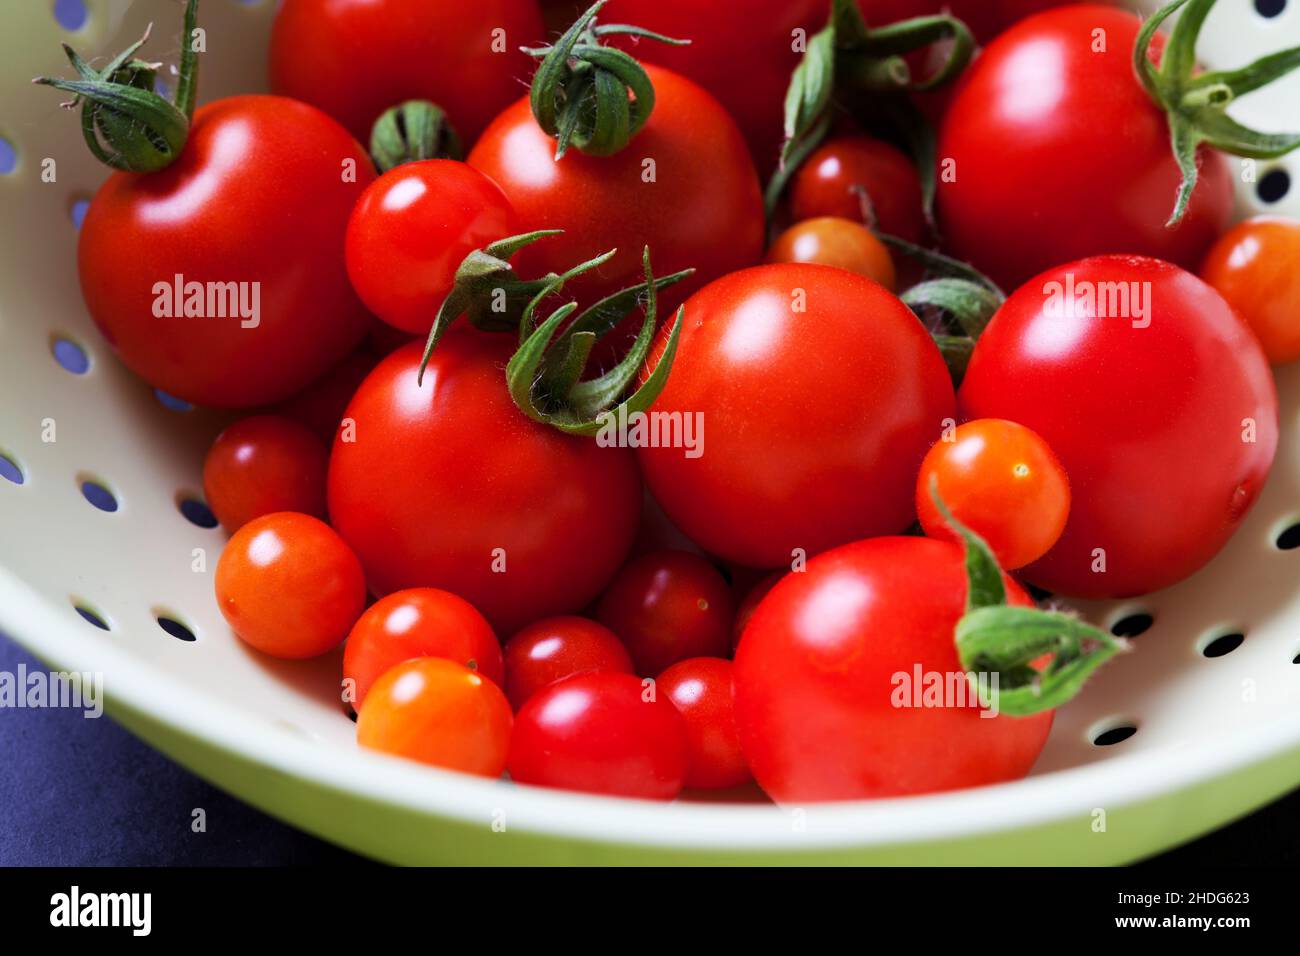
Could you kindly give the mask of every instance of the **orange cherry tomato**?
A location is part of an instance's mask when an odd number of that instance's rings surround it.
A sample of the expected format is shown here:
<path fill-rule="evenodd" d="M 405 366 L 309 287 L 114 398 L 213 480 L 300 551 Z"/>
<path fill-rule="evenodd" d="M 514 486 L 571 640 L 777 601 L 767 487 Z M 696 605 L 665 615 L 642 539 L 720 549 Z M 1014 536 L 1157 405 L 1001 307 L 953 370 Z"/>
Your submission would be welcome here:
<path fill-rule="evenodd" d="M 1210 248 L 1200 275 L 1225 298 L 1254 332 L 1272 364 L 1283 364 L 1300 358 L 1300 221 L 1279 217 L 1258 217 L 1241 223 L 1229 230 Z"/>
<path fill-rule="evenodd" d="M 498 777 L 505 768 L 514 716 L 503 692 L 495 682 L 455 662 L 441 658 L 425 657 L 405 661 L 386 671 L 371 687 L 357 719 L 357 741 L 360 746 L 443 768 L 490 777 Z"/>
<path fill-rule="evenodd" d="M 316 518 L 299 513 L 281 512 L 259 517 L 243 526 L 228 542 L 219 559 L 215 577 L 216 598 L 222 614 L 238 636 L 253 647 L 277 658 L 295 659 L 314 657 L 330 650 L 343 641 L 365 606 L 366 588 L 361 564 L 350 548 L 328 525 Z"/>
<path fill-rule="evenodd" d="M 1070 488 L 1064 469 L 1045 441 L 1033 431 L 1016 423 L 999 419 L 978 419 L 957 427 L 950 440 L 937 442 L 923 460 L 917 484 L 917 511 L 926 534 L 934 538 L 954 540 L 955 536 L 944 521 L 931 497 L 932 480 L 953 516 L 984 538 L 1005 570 L 1019 568 L 1041 557 L 1055 544 L 1063 532 L 1070 508 Z"/>
<path fill-rule="evenodd" d="M 780 235 L 767 252 L 767 261 L 771 263 L 811 263 L 838 267 L 874 280 L 892 291 L 896 284 L 896 271 L 888 249 L 865 226 L 847 219 L 832 217 L 820 217 L 799 222 Z"/>
<path fill-rule="evenodd" d="M 324 444 L 308 427 L 288 418 L 272 415 L 259 415 L 234 422 L 217 437 L 206 456 L 203 473 L 204 491 L 210 508 L 222 526 L 232 533 L 255 518 L 272 513 L 289 511 L 323 517 L 326 511 L 326 480 L 328 453 Z"/>

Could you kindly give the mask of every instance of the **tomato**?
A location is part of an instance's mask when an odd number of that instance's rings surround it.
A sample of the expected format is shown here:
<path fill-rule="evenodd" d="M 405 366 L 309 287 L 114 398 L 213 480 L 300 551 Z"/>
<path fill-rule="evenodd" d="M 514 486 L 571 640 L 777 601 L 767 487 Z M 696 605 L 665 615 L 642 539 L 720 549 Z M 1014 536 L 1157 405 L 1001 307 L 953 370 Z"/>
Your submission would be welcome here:
<path fill-rule="evenodd" d="M 837 268 L 791 263 L 758 267 L 719 279 L 689 300 L 673 368 L 651 414 L 695 416 L 703 424 L 703 454 L 689 458 L 682 447 L 637 448 L 646 482 L 672 521 L 707 551 L 743 565 L 768 569 L 790 564 L 796 548 L 810 554 L 857 538 L 902 531 L 915 520 L 914 485 L 922 458 L 955 410 L 951 380 L 936 346 L 912 312 L 879 284 Z"/>
<path fill-rule="evenodd" d="M 986 43 L 1017 21 L 1044 10 L 1069 4 L 1075 0 L 858 0 L 858 5 L 870 26 L 880 26 L 899 20 L 948 12 L 964 21 L 979 41 Z"/>
<path fill-rule="evenodd" d="M 913 537 L 887 537 L 851 543 L 811 559 L 804 572 L 786 575 L 760 604 L 740 641 L 734 668 L 736 717 L 742 748 L 757 782 L 772 799 L 784 804 L 911 795 L 1014 780 L 1027 774 L 1045 743 L 1053 718 L 1050 710 L 1028 717 L 990 716 L 968 684 L 954 644 L 954 628 L 964 612 L 966 586 L 963 549 L 952 542 Z M 1008 601 L 1019 606 L 1031 603 L 1022 590 L 1008 579 Z M 948 689 L 940 698 L 923 696 L 927 685 Z"/>
<path fill-rule="evenodd" d="M 388 108 L 410 99 L 429 99 L 443 108 L 464 142 L 472 142 L 497 112 L 518 95 L 519 83 L 533 73 L 533 61 L 518 48 L 544 40 L 544 31 L 535 0 L 484 0 L 470 4 L 431 3 L 427 0 L 284 0 L 275 18 L 270 44 L 270 79 L 272 91 L 314 104 L 339 119 L 361 142 L 369 142 L 372 124 Z"/>
<path fill-rule="evenodd" d="M 505 645 L 505 689 L 512 706 L 518 711 L 539 689 L 576 674 L 595 672 L 633 673 L 632 661 L 623 644 L 613 632 L 597 622 L 577 616 L 561 616 L 534 622 L 515 634 Z"/>
<path fill-rule="evenodd" d="M 309 429 L 328 446 L 333 440 L 348 403 L 361 383 L 377 363 L 378 358 L 362 348 L 352 353 L 304 389 L 269 409 L 272 413 L 295 420 Z"/>
<path fill-rule="evenodd" d="M 437 657 L 423 657 L 405 661 L 384 672 L 371 688 L 357 718 L 357 741 L 359 746 L 452 770 L 489 777 L 499 777 L 506 765 L 513 718 L 511 710 L 500 688 L 482 675 L 455 662 Z"/>
<path fill-rule="evenodd" d="M 419 657 L 437 657 L 453 661 L 499 685 L 504 683 L 504 668 L 501 649 L 495 634 L 486 620 L 472 605 L 451 593 L 433 588 L 414 588 L 390 594 L 376 602 L 361 615 L 348 636 L 343 662 L 343 679 L 352 682 L 352 698 L 355 707 L 360 708 L 377 678 L 402 661 Z"/>
<path fill-rule="evenodd" d="M 783 232 L 769 249 L 766 260 L 770 263 L 812 263 L 838 267 L 872 279 L 891 291 L 895 288 L 896 278 L 894 266 L 888 249 L 861 223 L 829 216 L 801 221 Z"/>
<path fill-rule="evenodd" d="M 1300 221 L 1278 217 L 1259 217 L 1239 224 L 1219 239 L 1211 249 L 1201 268 L 1201 276 L 1227 300 L 1254 331 L 1271 363 L 1283 364 L 1300 358 Z"/>
<path fill-rule="evenodd" d="M 717 569 L 703 557 L 684 551 L 655 551 L 634 559 L 619 572 L 603 595 L 597 608 L 597 618 L 619 636 L 630 652 L 638 673 L 651 678 L 676 662 L 693 657 L 724 656 L 728 650 L 733 608 L 729 586 Z"/>
<path fill-rule="evenodd" d="M 1198 278 L 1166 262 L 1129 256 L 1102 256 L 1068 264 L 1040 275 L 1010 296 L 978 341 L 958 397 L 963 418 L 1005 418 L 1031 428 L 1049 444 L 1069 476 L 1072 501 L 1063 537 L 1046 555 L 1023 570 L 1024 578 L 1050 591 L 1090 598 L 1136 596 L 1173 584 L 1202 566 L 1223 546 L 1253 504 L 1269 472 L 1278 440 L 1278 409 L 1272 377 L 1259 344 L 1221 296 Z"/>
<path fill-rule="evenodd" d="M 574 676 L 547 686 L 532 697 L 516 716 L 508 764 L 510 777 L 518 783 L 642 799 L 671 800 L 680 792 L 688 769 L 688 748 L 685 722 L 671 702 L 655 692 L 654 684 L 627 674 L 599 672 Z"/>
<path fill-rule="evenodd" d="M 171 166 L 148 174 L 115 173 L 96 191 L 79 234 L 78 265 L 84 299 L 95 322 L 124 363 L 153 386 L 191 403 L 231 409 L 271 403 L 298 391 L 344 357 L 362 338 L 369 318 L 347 281 L 341 238 L 351 208 L 375 174 L 364 151 L 341 126 L 313 107 L 279 97 L 238 95 L 197 109 L 185 147 Z M 356 175 L 343 177 L 344 164 L 352 164 Z"/>
<path fill-rule="evenodd" d="M 602 590 L 620 566 L 633 541 L 641 508 L 641 488 L 635 461 L 629 449 L 599 447 L 593 439 L 566 435 L 525 417 L 510 399 L 503 370 L 516 338 L 454 327 L 434 350 L 421 387 L 416 381 L 422 345 L 405 345 L 381 362 L 361 386 L 346 412 L 354 428 L 339 430 L 328 473 L 328 508 L 336 529 L 358 552 L 372 590 L 381 595 L 409 587 L 437 587 L 460 595 L 480 610 L 499 634 L 509 634 L 533 620 L 581 610 Z"/>
<path fill-rule="evenodd" d="M 1113 253 L 1148 255 L 1194 269 L 1216 237 L 1228 226 L 1233 204 L 1231 171 L 1224 156 L 1205 147 L 1200 152 L 1200 180 L 1184 218 L 1175 229 L 1166 227 L 1181 180 L 1164 111 L 1151 100 L 1136 76 L 1130 58 L 1142 21 L 1130 12 L 1080 4 L 1045 13 L 1018 24 L 992 43 L 968 70 L 940 129 L 939 161 L 956 163 L 953 177 L 940 177 L 937 194 L 940 230 L 951 253 L 975 265 L 1008 290 L 1045 269 L 1086 256 Z M 1094 31 L 1104 31 L 1106 51 L 1094 52 Z M 1152 49 L 1164 47 L 1159 33 Z"/>
<path fill-rule="evenodd" d="M 315 517 L 293 512 L 280 512 L 253 519 L 233 535 L 220 555 L 215 576 L 216 601 L 229 626 L 242 640 L 268 655 L 288 659 L 302 659 L 322 655 L 342 642 L 364 608 L 366 593 L 363 571 L 357 557 L 330 527 Z"/>
<path fill-rule="evenodd" d="M 217 519 L 227 531 L 234 532 L 254 518 L 280 511 L 293 511 L 320 517 L 325 517 L 325 482 L 328 454 L 323 443 L 303 425 L 284 417 L 265 415 L 242 419 L 224 430 L 209 449 L 204 464 L 203 482 L 207 502 Z"/>
<path fill-rule="evenodd" d="M 701 789 L 719 789 L 738 786 L 750 780 L 751 776 L 740 745 L 735 717 L 732 662 L 718 658 L 700 657 L 678 662 L 661 674 L 657 681 L 659 693 L 666 695 L 678 709 L 685 721 L 688 745 L 688 769 L 685 779 L 685 787 Z"/>
<path fill-rule="evenodd" d="M 779 581 L 785 572 L 780 570 L 767 575 L 750 588 L 738 605 L 732 628 L 732 648 L 733 652 L 738 645 L 748 624 L 759 604 Z"/>
<path fill-rule="evenodd" d="M 346 239 L 347 269 L 353 286 L 367 307 L 387 323 L 409 333 L 427 334 L 442 303 L 453 287 L 456 270 L 469 252 L 516 233 L 514 211 L 498 186 L 466 163 L 436 159 L 401 164 L 381 176 L 364 191 L 349 221 Z"/>
<path fill-rule="evenodd" d="M 557 163 L 555 141 L 536 124 L 526 97 L 506 109 L 490 126 L 466 160 L 500 185 L 518 213 L 520 230 L 563 229 L 565 234 L 538 241 L 517 254 L 512 262 L 525 277 L 563 271 L 616 247 L 619 253 L 598 270 L 572 281 L 567 287 L 575 296 L 592 301 L 643 281 L 642 250 L 649 244 L 656 276 L 694 267 L 697 273 L 659 296 L 660 316 L 670 315 L 689 293 L 714 278 L 761 260 L 766 226 L 758 179 L 737 127 L 715 99 L 697 85 L 670 71 L 646 66 L 656 92 L 656 105 L 646 124 L 624 149 L 608 157 L 589 156 L 572 149 Z"/>
<path fill-rule="evenodd" d="M 1050 447 L 1034 431 L 1013 422 L 996 419 L 980 419 L 962 424 L 948 437 L 935 444 L 922 463 L 916 491 L 919 517 L 927 536 L 958 540 L 932 500 L 933 484 L 954 517 L 984 539 L 1004 569 L 1017 569 L 1041 557 L 1058 541 L 1064 529 L 1070 508 L 1070 488 L 1067 476 Z"/>
<path fill-rule="evenodd" d="M 830 139 L 811 154 L 794 175 L 790 189 L 791 212 L 795 220 L 834 217 L 863 222 L 863 203 L 860 190 L 866 191 L 880 231 L 916 243 L 922 242 L 926 231 L 920 179 L 914 161 L 892 144 L 860 135 L 847 135 Z"/>

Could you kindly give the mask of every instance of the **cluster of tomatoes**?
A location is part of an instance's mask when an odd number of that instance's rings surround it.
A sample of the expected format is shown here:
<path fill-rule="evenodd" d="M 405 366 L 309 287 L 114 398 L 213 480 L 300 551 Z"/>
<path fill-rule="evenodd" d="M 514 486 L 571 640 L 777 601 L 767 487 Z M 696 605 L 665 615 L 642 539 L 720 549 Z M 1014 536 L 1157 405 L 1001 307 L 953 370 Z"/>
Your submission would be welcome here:
<path fill-rule="evenodd" d="M 1279 414 L 1269 365 L 1300 358 L 1300 223 L 1270 218 L 1229 228 L 1233 150 L 1258 159 L 1296 144 L 1229 124 L 1222 106 L 1288 66 L 1214 75 L 1194 70 L 1195 34 L 1214 0 L 1178 0 L 1149 23 L 1112 5 L 908 0 L 608 0 L 585 11 L 548 3 L 552 43 L 535 0 L 283 0 L 271 37 L 271 95 L 231 96 L 195 109 L 197 54 L 187 44 L 172 100 L 153 91 L 155 68 L 128 51 L 98 71 L 74 57 L 78 80 L 48 80 L 83 103 L 88 143 L 116 172 L 95 195 L 82 226 L 79 271 L 88 309 L 123 362 L 156 387 L 197 404 L 254 411 L 218 436 L 203 467 L 207 502 L 231 536 L 216 570 L 216 600 L 236 635 L 264 653 L 290 659 L 343 650 L 343 692 L 362 746 L 451 769 L 530 784 L 657 799 L 754 781 L 786 802 L 920 793 L 1018 778 L 1033 766 L 1059 705 L 1119 643 L 1065 614 L 1036 608 L 1018 580 L 1067 596 L 1141 595 L 1189 576 L 1220 550 L 1260 492 L 1276 450 Z M 908 680 L 990 671 L 1003 689 L 968 706 L 900 689 Z M 212 288 L 251 282 L 257 315 L 211 315 Z M 603 441 L 604 425 L 638 414 L 674 441 Z M 151 299 L 172 281 L 196 300 L 162 315 Z M 1175 8 L 1183 15 L 1169 36 L 1153 30 Z"/>

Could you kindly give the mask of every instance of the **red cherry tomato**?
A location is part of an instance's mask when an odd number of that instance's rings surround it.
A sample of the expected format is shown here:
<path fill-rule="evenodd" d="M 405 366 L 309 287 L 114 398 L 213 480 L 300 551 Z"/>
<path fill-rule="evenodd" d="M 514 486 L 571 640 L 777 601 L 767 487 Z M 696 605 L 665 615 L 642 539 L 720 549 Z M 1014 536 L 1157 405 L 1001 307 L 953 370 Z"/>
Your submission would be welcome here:
<path fill-rule="evenodd" d="M 233 532 L 255 518 L 276 512 L 293 511 L 320 517 L 325 517 L 325 485 L 328 457 L 325 445 L 304 426 L 287 418 L 263 415 L 243 419 L 226 428 L 213 443 L 205 458 L 203 478 L 206 499 L 216 518 L 229 532 Z"/>
<path fill-rule="evenodd" d="M 347 406 L 359 386 L 377 363 L 378 358 L 363 348 L 355 351 L 303 390 L 272 407 L 271 412 L 294 420 L 304 425 L 328 446 L 332 443 Z"/>
<path fill-rule="evenodd" d="M 1270 362 L 1281 365 L 1300 358 L 1300 221 L 1278 217 L 1259 217 L 1239 224 L 1222 236 L 1211 249 L 1201 269 L 1201 276 L 1229 302 L 1257 336 Z"/>
<path fill-rule="evenodd" d="M 509 700 L 516 711 L 545 686 L 578 674 L 594 672 L 633 673 L 632 661 L 623 644 L 613 632 L 599 623 L 578 616 L 562 616 L 541 620 L 529 625 L 514 635 L 505 645 L 505 689 Z"/>
<path fill-rule="evenodd" d="M 782 233 L 769 249 L 766 260 L 770 263 L 810 263 L 837 267 L 872 279 L 891 291 L 895 290 L 896 274 L 889 250 L 864 225 L 845 219 L 830 217 L 820 217 L 799 222 Z"/>
<path fill-rule="evenodd" d="M 669 699 L 656 693 L 653 683 L 627 674 L 600 672 L 578 675 L 550 685 L 535 694 L 517 714 L 508 763 L 509 774 L 517 783 L 652 800 L 671 800 L 680 792 L 689 766 L 686 724 Z"/>
<path fill-rule="evenodd" d="M 388 108 L 410 99 L 429 99 L 443 108 L 464 142 L 472 143 L 495 114 L 517 96 L 521 82 L 531 76 L 535 62 L 519 49 L 546 39 L 535 0 L 484 0 L 470 4 L 439 3 L 428 0 L 284 0 L 275 18 L 270 45 L 270 80 L 273 91 L 316 105 L 341 121 L 360 141 L 368 143 L 372 124 Z"/>
<path fill-rule="evenodd" d="M 330 527 L 315 517 L 291 512 L 280 512 L 256 518 L 236 531 L 220 555 L 215 576 L 216 599 L 221 612 L 235 633 L 248 644 L 271 656 L 288 659 L 303 659 L 323 654 L 342 642 L 364 608 L 366 592 L 362 568 L 355 555 Z"/>
<path fill-rule="evenodd" d="M 473 168 L 459 162 L 437 159 L 403 164 L 385 173 L 365 190 L 350 218 L 346 239 L 347 268 L 352 284 L 367 307 L 388 324 L 409 333 L 427 334 L 442 303 L 453 286 L 456 270 L 471 251 L 516 233 L 514 211 L 498 186 Z"/>
<path fill-rule="evenodd" d="M 727 652 L 733 616 L 733 605 L 729 587 L 719 571 L 705 558 L 687 552 L 661 551 L 639 556 L 622 569 L 601 597 L 596 617 L 620 637 L 629 650 L 638 673 L 651 678 L 678 661 L 693 657 L 724 656 Z"/>
<path fill-rule="evenodd" d="M 481 674 L 498 685 L 504 684 L 504 669 L 500 645 L 490 625 L 472 605 L 453 594 L 433 588 L 413 588 L 390 594 L 376 602 L 361 615 L 348 636 L 343 662 L 343 678 L 353 682 L 354 706 L 360 707 L 377 678 L 398 663 L 415 657 L 436 657 L 451 660 Z"/>
<path fill-rule="evenodd" d="M 685 780 L 685 787 L 701 789 L 719 789 L 738 786 L 750 780 L 751 776 L 740 745 L 735 719 L 732 662 L 718 658 L 702 657 L 681 661 L 664 671 L 657 680 L 659 692 L 671 699 L 685 720 L 688 744 L 688 770 Z"/>
<path fill-rule="evenodd" d="M 502 691 L 491 679 L 452 661 L 436 657 L 421 657 L 400 663 L 383 673 L 373 685 L 360 710 L 357 721 L 357 739 L 359 746 L 448 769 L 489 777 L 498 777 L 503 772 L 508 754 L 513 715 Z"/>
<path fill-rule="evenodd" d="M 797 548 L 810 554 L 856 538 L 902 531 L 915 520 L 914 485 L 922 458 L 954 410 L 951 378 L 933 341 L 911 311 L 879 284 L 836 268 L 793 263 L 752 268 L 720 279 L 690 299 L 671 375 L 651 411 L 701 417 L 704 429 L 704 453 L 690 458 L 681 447 L 638 448 L 638 456 L 651 491 L 675 524 L 709 552 L 757 569 L 788 566 Z"/>
<path fill-rule="evenodd" d="M 773 800 L 789 804 L 921 794 L 1017 779 L 1027 774 L 1045 743 L 1052 721 L 1052 711 L 1027 717 L 989 716 L 967 685 L 952 637 L 965 606 L 964 550 L 951 542 L 915 537 L 886 537 L 848 544 L 811 559 L 804 572 L 786 575 L 757 608 L 738 649 L 734 668 L 736 715 L 741 744 L 757 782 Z M 962 693 L 927 707 L 918 693 L 932 675 L 942 675 L 943 685 L 963 688 Z M 1030 603 L 1023 590 L 1007 579 L 1008 601 L 1019 606 Z"/>
<path fill-rule="evenodd" d="M 923 461 L 917 484 L 917 511 L 924 530 L 929 537 L 958 540 L 932 500 L 932 483 L 955 518 L 985 539 L 1004 569 L 1018 569 L 1044 555 L 1060 538 L 1070 510 L 1070 488 L 1066 474 L 1050 447 L 1034 431 L 1013 422 L 995 419 L 981 419 L 958 426 L 951 439 L 938 441 Z"/>
<path fill-rule="evenodd" d="M 812 153 L 793 177 L 790 190 L 791 213 L 796 221 L 832 216 L 863 223 L 863 202 L 859 190 L 865 190 L 880 231 L 913 242 L 921 242 L 926 230 L 920 180 L 915 164 L 905 153 L 888 143 L 860 135 L 848 135 L 829 140 Z"/>
<path fill-rule="evenodd" d="M 1181 180 L 1164 112 L 1151 100 L 1134 73 L 1131 55 L 1142 21 L 1131 12 L 1081 4 L 1046 12 L 1015 25 L 987 47 L 966 74 L 941 126 L 938 157 L 953 164 L 954 176 L 940 177 L 937 194 L 941 233 L 953 255 L 973 263 L 1008 290 L 1045 269 L 1086 256 L 1115 253 L 1151 256 L 1195 269 L 1214 239 L 1227 227 L 1232 211 L 1232 175 L 1224 156 L 1207 148 L 1201 150 L 1199 182 L 1185 217 L 1175 229 L 1165 227 Z M 1097 33 L 1105 37 L 1105 52 L 1094 51 Z M 1122 131 L 1122 135 L 1098 137 L 1097 130 Z M 1159 33 L 1153 50 L 1164 46 Z"/>
<path fill-rule="evenodd" d="M 277 96 L 234 96 L 197 109 L 184 150 L 170 167 L 149 174 L 113 173 L 93 197 L 79 233 L 78 262 L 82 292 L 91 315 L 122 361 L 149 383 L 178 398 L 200 405 L 241 408 L 271 403 L 295 393 L 344 357 L 362 338 L 369 318 L 347 281 L 341 238 L 350 211 L 374 175 L 368 156 L 343 128 L 315 108 Z M 341 175 L 347 162 L 356 171 L 352 178 Z"/>
<path fill-rule="evenodd" d="M 1069 476 L 1072 501 L 1064 534 L 1048 554 L 1023 570 L 1024 578 L 1048 590 L 1088 598 L 1134 596 L 1176 583 L 1206 563 L 1227 541 L 1255 500 L 1269 472 L 1278 440 L 1278 410 L 1272 377 L 1259 344 L 1221 296 L 1199 279 L 1168 263 L 1131 256 L 1102 256 L 1065 265 L 1038 276 L 1011 296 L 990 323 L 976 346 L 958 398 L 963 418 L 1005 418 L 1029 427 L 1048 443 Z"/>
<path fill-rule="evenodd" d="M 422 347 L 417 342 L 394 351 L 363 383 L 347 411 L 355 434 L 341 430 L 333 449 L 328 478 L 329 515 L 341 535 L 357 550 L 372 589 L 380 595 L 408 587 L 438 587 L 464 597 L 485 615 L 500 635 L 543 617 L 579 611 L 598 595 L 620 566 L 633 541 L 641 509 L 641 489 L 634 458 L 628 449 L 599 447 L 593 439 L 568 435 L 524 417 L 509 397 L 503 370 L 517 339 L 453 327 L 434 350 L 421 387 L 416 382 Z"/>

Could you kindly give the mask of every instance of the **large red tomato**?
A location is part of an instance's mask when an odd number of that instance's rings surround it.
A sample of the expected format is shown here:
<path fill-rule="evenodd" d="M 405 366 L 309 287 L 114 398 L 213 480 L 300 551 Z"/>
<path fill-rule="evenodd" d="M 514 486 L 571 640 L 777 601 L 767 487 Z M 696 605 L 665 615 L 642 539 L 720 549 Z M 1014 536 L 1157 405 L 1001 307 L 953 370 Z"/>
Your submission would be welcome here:
<path fill-rule="evenodd" d="M 1013 780 L 1027 774 L 1042 748 L 1053 720 L 1051 710 L 1028 717 L 989 716 L 969 690 L 954 642 L 954 629 L 964 610 L 966 584 L 962 549 L 951 542 L 912 537 L 889 537 L 851 543 L 812 559 L 803 573 L 787 574 L 758 606 L 741 639 L 734 666 L 736 715 L 742 747 L 757 781 L 775 801 L 787 803 L 910 795 Z M 1028 606 L 1026 594 L 1007 580 L 1009 603 Z M 950 693 L 928 698 L 925 691 L 937 678 Z"/>
<path fill-rule="evenodd" d="M 649 487 L 671 520 L 706 550 L 745 566 L 772 568 L 791 562 L 793 548 L 812 553 L 862 537 L 903 531 L 915 518 L 913 491 L 921 460 L 955 410 L 951 381 L 937 348 L 913 313 L 878 283 L 834 267 L 782 263 L 745 270 L 716 281 L 689 300 L 674 365 L 652 412 L 681 415 L 702 426 L 697 447 L 645 447 L 637 450 Z"/>
<path fill-rule="evenodd" d="M 312 103 L 334 116 L 364 143 L 369 141 L 372 124 L 388 108 L 410 99 L 429 99 L 443 108 L 464 142 L 473 142 L 496 113 L 518 95 L 520 82 L 532 74 L 533 61 L 519 49 L 544 40 L 544 30 L 535 0 L 478 0 L 472 3 L 447 3 L 428 0 L 285 0 L 275 18 L 270 47 L 270 80 L 273 91 Z"/>
<path fill-rule="evenodd" d="M 1111 253 L 1148 255 L 1194 269 L 1214 239 L 1227 227 L 1233 206 L 1230 167 L 1221 153 L 1202 147 L 1200 180 L 1184 218 L 1176 228 L 1166 228 L 1181 180 L 1164 111 L 1152 101 L 1135 75 L 1130 57 L 1142 21 L 1132 13 L 1093 5 L 1077 5 L 1037 15 L 1013 27 L 988 46 L 967 73 L 940 127 L 939 160 L 953 162 L 952 176 L 940 176 L 937 195 L 942 235 L 952 253 L 975 264 L 1008 290 L 1048 267 L 1086 256 Z M 1103 31 L 1104 51 L 1096 50 L 1096 31 Z M 1152 49 L 1163 48 L 1159 33 Z"/>
<path fill-rule="evenodd" d="M 116 172 L 97 191 L 86 214 L 79 237 L 78 262 L 82 290 L 89 312 L 122 361 L 152 385 L 191 403 L 220 407 L 246 407 L 278 401 L 299 390 L 344 357 L 363 336 L 370 320 L 347 280 L 342 236 L 352 207 L 375 174 L 366 153 L 342 127 L 315 108 L 280 97 L 242 96 L 219 100 L 196 111 L 187 143 L 175 162 L 160 171 L 144 174 Z"/>
<path fill-rule="evenodd" d="M 485 615 L 499 634 L 508 634 L 539 618 L 577 611 L 591 601 L 614 575 L 632 544 L 641 511 L 641 488 L 634 459 L 627 449 L 599 447 L 593 439 L 570 436 L 525 417 L 510 400 L 503 370 L 515 338 L 453 328 L 434 351 L 420 387 L 416 377 L 422 350 L 418 342 L 402 347 L 378 365 L 354 396 L 334 445 L 328 480 L 329 513 L 336 528 L 361 559 L 371 589 L 381 595 L 409 587 L 438 587 L 467 599 Z"/>
<path fill-rule="evenodd" d="M 1175 583 L 1205 564 L 1224 544 L 1254 502 L 1268 474 L 1278 440 L 1278 410 L 1272 377 L 1258 342 L 1219 294 L 1194 276 L 1168 263 L 1126 255 L 1086 259 L 1041 274 L 1013 294 L 992 320 L 976 346 L 958 398 L 964 418 L 1004 418 L 1029 426 L 1051 446 L 1069 477 L 1072 505 L 1062 538 L 1044 557 L 1023 569 L 1024 578 L 1050 590 L 1088 598 L 1135 596 Z"/>

